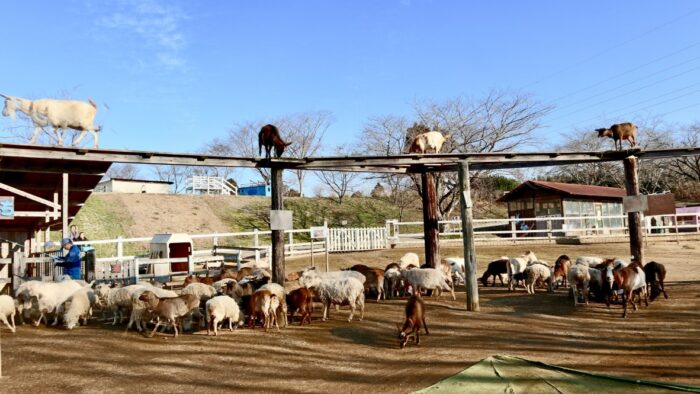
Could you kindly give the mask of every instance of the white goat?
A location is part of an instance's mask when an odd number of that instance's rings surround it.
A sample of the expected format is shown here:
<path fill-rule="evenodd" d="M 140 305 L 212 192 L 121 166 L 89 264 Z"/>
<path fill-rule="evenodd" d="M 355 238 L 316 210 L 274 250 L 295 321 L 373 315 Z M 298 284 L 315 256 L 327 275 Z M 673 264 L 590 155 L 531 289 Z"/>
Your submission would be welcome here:
<path fill-rule="evenodd" d="M 39 314 L 39 319 L 34 323 L 37 327 L 43 318 L 48 325 L 47 314 L 54 314 L 59 305 L 60 305 L 77 290 L 83 287 L 80 282 L 71 280 L 64 280 L 60 282 L 42 282 L 31 287 L 29 293 L 30 297 L 36 297 Z M 58 324 L 58 314 L 56 314 L 52 325 Z"/>
<path fill-rule="evenodd" d="M 361 273 L 356 271 L 341 271 L 321 272 L 316 269 L 316 267 L 310 267 L 303 271 L 301 276 L 299 280 L 300 285 L 307 287 L 313 287 L 305 284 L 309 279 L 319 275 L 323 279 L 340 279 L 350 277 L 354 278 L 364 284 L 367 278 Z"/>
<path fill-rule="evenodd" d="M 280 315 L 282 315 L 283 327 L 287 327 L 288 323 L 287 318 L 288 307 L 286 303 L 286 293 L 284 287 L 276 283 L 269 283 L 260 287 L 260 289 L 267 290 L 274 294 L 280 302 L 280 307 L 277 311 L 277 321 L 281 320 L 280 319 Z"/>
<path fill-rule="evenodd" d="M 526 277 L 525 281 L 528 294 L 535 294 L 535 286 L 538 281 L 546 282 L 548 292 L 552 292 L 552 270 L 545 262 L 539 261 L 536 261 L 529 263 L 524 272 Z"/>
<path fill-rule="evenodd" d="M 59 145 L 63 145 L 63 133 L 58 131 L 68 128 L 74 129 L 82 132 L 73 145 L 78 145 L 89 131 L 94 137 L 94 148 L 98 147 L 98 133 L 101 127 L 94 127 L 94 121 L 97 111 L 97 106 L 90 98 L 87 102 L 72 100 L 40 99 L 34 101 L 16 97 L 0 95 L 5 98 L 5 106 L 2 112 L 3 116 L 8 116 L 14 119 L 16 110 L 19 110 L 31 118 L 35 126 L 35 130 L 30 143 L 35 143 L 36 139 L 42 128 L 51 125 Z"/>
<path fill-rule="evenodd" d="M 514 275 L 524 272 L 528 264 L 538 260 L 535 254 L 531 251 L 527 251 L 519 257 L 513 258 L 510 259 L 510 263 L 507 266 L 508 270 L 507 275 L 508 273 L 509 289 L 510 291 L 514 290 Z"/>
<path fill-rule="evenodd" d="M 402 278 L 413 287 L 415 294 L 420 294 L 421 290 L 435 290 L 439 298 L 442 290 L 450 291 L 454 300 L 456 300 L 453 288 L 449 284 L 447 279 L 441 270 L 430 268 L 416 268 L 414 269 L 401 271 Z"/>
<path fill-rule="evenodd" d="M 575 263 L 576 265 L 593 266 L 594 266 L 603 262 L 603 259 L 599 257 L 589 256 L 580 256 L 576 258 Z"/>
<path fill-rule="evenodd" d="M 207 335 L 211 334 L 209 329 L 213 327 L 214 335 L 218 337 L 218 326 L 223 320 L 228 319 L 229 323 L 229 330 L 233 332 L 233 324 L 242 325 L 243 322 L 241 318 L 242 316 L 237 302 L 229 296 L 216 296 L 206 302 Z"/>
<path fill-rule="evenodd" d="M 66 328 L 70 330 L 79 325 L 80 325 L 80 319 L 83 319 L 84 324 L 87 325 L 88 319 L 92 314 L 92 307 L 96 301 L 96 295 L 92 288 L 87 287 L 83 287 L 72 294 L 67 300 L 62 303 L 57 313 L 62 313 L 63 321 Z"/>
<path fill-rule="evenodd" d="M 314 270 L 306 270 L 300 279 L 300 283 L 307 288 L 314 288 L 314 292 L 324 306 L 323 321 L 328 320 L 328 313 L 331 305 L 349 305 L 351 310 L 348 320 L 350 323 L 357 308 L 361 309 L 361 315 L 359 319 L 361 321 L 364 316 L 364 308 L 365 300 L 363 283 L 354 277 L 322 277 L 319 273 Z M 344 272 L 354 272 L 352 271 L 341 271 Z"/>
<path fill-rule="evenodd" d="M 386 270 L 384 274 L 385 290 L 385 294 L 388 294 L 390 298 L 397 294 L 398 291 L 402 289 L 402 277 L 399 269 L 393 267 Z"/>
<path fill-rule="evenodd" d="M 216 289 L 212 286 L 202 283 L 198 282 L 194 282 L 189 284 L 184 288 L 182 290 L 181 294 L 192 294 L 198 297 L 200 302 L 205 302 L 217 295 Z"/>
<path fill-rule="evenodd" d="M 409 153 L 426 153 L 432 150 L 435 153 L 439 153 L 444 143 L 450 136 L 443 136 L 440 132 L 434 131 L 429 131 L 431 132 L 422 133 L 415 136 L 409 148 Z"/>
<path fill-rule="evenodd" d="M 412 265 L 416 267 L 416 268 L 420 266 L 419 257 L 416 253 L 415 253 L 410 252 L 405 254 L 400 258 L 399 263 L 400 269 L 404 270 L 405 268 L 406 270 L 409 265 Z"/>
<path fill-rule="evenodd" d="M 0 295 L 0 321 L 4 323 L 11 331 L 12 333 L 16 333 L 16 327 L 14 317 L 16 312 L 16 307 L 15 300 L 11 297 L 7 295 Z"/>
<path fill-rule="evenodd" d="M 574 306 L 579 306 L 579 298 L 582 297 L 586 305 L 588 305 L 589 284 L 591 280 L 591 276 L 589 272 L 589 268 L 587 266 L 580 264 L 575 264 L 567 271 L 567 280 L 570 286 L 571 295 L 573 295 L 574 301 Z"/>
<path fill-rule="evenodd" d="M 446 264 L 450 267 L 451 271 L 451 275 L 463 283 L 465 282 L 465 262 L 464 258 L 454 257 L 445 257 L 442 262 Z"/>
<path fill-rule="evenodd" d="M 217 294 L 222 294 L 226 288 L 228 284 L 228 283 L 233 282 L 237 283 L 236 279 L 230 278 L 225 278 L 213 283 L 212 286 L 216 290 Z"/>

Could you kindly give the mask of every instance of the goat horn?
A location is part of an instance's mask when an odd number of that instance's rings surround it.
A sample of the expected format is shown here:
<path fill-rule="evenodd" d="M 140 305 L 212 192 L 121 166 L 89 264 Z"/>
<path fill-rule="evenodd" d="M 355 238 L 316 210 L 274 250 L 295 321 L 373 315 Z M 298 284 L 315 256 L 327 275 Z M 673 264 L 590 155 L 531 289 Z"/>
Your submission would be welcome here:
<path fill-rule="evenodd" d="M 0 94 L 1 97 L 2 95 L 2 97 L 7 99 L 8 98 L 10 97 L 2 94 Z"/>

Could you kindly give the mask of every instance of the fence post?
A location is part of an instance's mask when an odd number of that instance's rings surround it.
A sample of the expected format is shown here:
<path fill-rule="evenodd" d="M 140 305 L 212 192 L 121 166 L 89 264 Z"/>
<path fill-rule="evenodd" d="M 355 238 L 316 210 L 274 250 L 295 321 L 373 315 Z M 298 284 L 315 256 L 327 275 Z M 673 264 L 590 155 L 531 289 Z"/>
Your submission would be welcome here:
<path fill-rule="evenodd" d="M 134 272 L 135 284 L 138 284 L 140 280 L 140 274 L 139 259 L 135 258 L 134 258 Z M 119 263 L 121 264 L 121 260 Z"/>
<path fill-rule="evenodd" d="M 187 257 L 188 267 L 188 275 L 190 275 L 194 274 L 194 263 L 193 256 L 191 255 Z"/>
<path fill-rule="evenodd" d="M 216 248 L 218 247 L 218 233 L 214 233 L 213 239 L 212 243 L 213 241 L 213 247 Z"/>
<path fill-rule="evenodd" d="M 680 237 L 678 223 L 678 214 L 674 214 L 673 217 L 674 224 L 676 235 L 676 240 L 677 244 L 680 244 Z"/>
<path fill-rule="evenodd" d="M 551 219 L 547 220 L 547 234 L 549 242 L 551 242 L 552 238 L 552 226 Z"/>
<path fill-rule="evenodd" d="M 118 262 L 122 263 L 121 262 L 121 258 L 123 257 L 123 238 L 122 236 L 118 236 L 117 239 L 117 254 Z"/>
<path fill-rule="evenodd" d="M 700 233 L 700 214 L 696 214 L 695 225 L 696 223 L 696 232 Z"/>
<path fill-rule="evenodd" d="M 514 241 L 515 242 L 516 237 L 517 239 L 516 226 L 516 222 L 513 216 L 512 218 L 511 216 L 510 221 L 511 233 L 511 237 Z"/>

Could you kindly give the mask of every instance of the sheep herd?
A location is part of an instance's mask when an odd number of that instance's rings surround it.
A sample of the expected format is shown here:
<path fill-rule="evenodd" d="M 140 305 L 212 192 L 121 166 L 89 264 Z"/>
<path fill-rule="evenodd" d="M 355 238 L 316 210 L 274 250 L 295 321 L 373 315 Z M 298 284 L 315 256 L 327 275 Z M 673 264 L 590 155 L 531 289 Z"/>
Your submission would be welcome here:
<path fill-rule="evenodd" d="M 266 329 L 285 327 L 298 315 L 299 325 L 310 324 L 315 301 L 323 306 L 322 321 L 328 320 L 332 305 L 349 307 L 348 323 L 357 315 L 360 321 L 364 318 L 366 294 L 374 293 L 378 300 L 399 297 L 408 297 L 404 324 L 398 327 L 401 348 L 410 337 L 417 342 L 420 328 L 428 329 L 425 323 L 425 305 L 420 296 L 425 293 L 439 297 L 443 291 L 448 291 L 455 301 L 454 287 L 456 283 L 464 282 L 464 259 L 456 257 L 444 258 L 436 269 L 420 264 L 418 254 L 408 252 L 396 262 L 391 263 L 383 270 L 360 264 L 339 271 L 323 272 L 313 267 L 288 274 L 284 286 L 272 282 L 269 270 L 253 265 L 244 265 L 235 269 L 224 269 L 215 277 L 187 276 L 180 291 L 168 290 L 156 282 L 118 286 L 106 283 L 89 283 L 64 277 L 55 282 L 27 281 L 18 286 L 14 299 L 6 295 L 0 296 L 0 320 L 15 333 L 15 314 L 24 325 L 26 318 L 37 327 L 42 323 L 55 326 L 60 323 L 68 330 L 89 322 L 94 310 L 101 311 L 103 321 L 111 321 L 112 325 L 125 324 L 125 333 L 133 329 L 151 337 L 161 328 L 170 328 L 176 338 L 182 331 L 207 329 L 207 335 L 217 335 L 222 324 L 227 323 L 230 331 L 243 326 L 251 328 L 261 326 Z M 551 266 L 529 251 L 518 257 L 503 257 L 490 263 L 481 278 L 482 285 L 488 286 L 490 278 L 494 287 L 497 280 L 513 291 L 521 284 L 529 294 L 534 294 L 536 287 L 544 285 L 550 293 L 556 286 L 569 286 L 574 305 L 587 304 L 590 300 L 609 303 L 621 294 L 625 313 L 628 302 L 647 300 L 648 291 L 652 300 L 662 293 L 668 299 L 663 283 L 666 274 L 664 266 L 653 261 L 643 266 L 633 261 L 631 265 L 624 260 L 582 256 L 572 260 L 564 254 Z"/>

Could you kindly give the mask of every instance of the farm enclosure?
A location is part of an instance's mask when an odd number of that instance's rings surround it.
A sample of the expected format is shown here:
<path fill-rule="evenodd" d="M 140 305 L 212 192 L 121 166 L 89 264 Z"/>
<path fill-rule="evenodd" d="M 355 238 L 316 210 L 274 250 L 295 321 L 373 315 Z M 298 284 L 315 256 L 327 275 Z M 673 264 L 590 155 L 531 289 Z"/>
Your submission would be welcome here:
<path fill-rule="evenodd" d="M 650 243 L 646 258 L 664 263 L 669 271 L 667 280 L 670 299 L 661 299 L 622 320 L 620 305 L 615 305 L 609 310 L 601 303 L 575 309 L 563 288 L 550 295 L 541 290 L 529 297 L 522 288 L 511 294 L 504 287 L 480 288 L 482 313 L 464 313 L 464 291 L 460 289 L 457 301 L 428 299 L 427 321 L 431 334 L 423 337 L 421 345 L 399 350 L 394 325 L 402 318 L 404 300 L 368 302 L 364 322 L 346 323 L 347 309 L 331 313 L 332 320 L 321 323 L 318 305 L 311 326 L 294 325 L 281 331 L 243 330 L 208 338 L 202 333 L 181 336 L 176 340 L 164 336 L 148 339 L 132 332 L 124 337 L 122 329 L 91 321 L 89 326 L 70 331 L 22 326 L 12 337 L 3 330 L 4 389 L 8 391 L 100 391 L 107 387 L 114 392 L 153 391 L 171 392 L 212 391 L 318 392 L 341 391 L 407 392 L 428 386 L 467 367 L 488 355 L 505 353 L 577 369 L 639 378 L 700 385 L 700 311 L 696 308 L 700 294 L 700 275 L 696 261 L 700 242 L 674 243 Z M 549 245 L 532 247 L 539 258 L 551 262 L 560 254 L 581 255 L 628 256 L 629 250 L 626 244 L 596 245 Z M 331 265 L 336 268 L 362 263 L 381 268 L 410 249 L 398 249 L 331 256 Z M 487 262 L 502 255 L 520 255 L 523 246 L 477 247 L 479 274 L 483 272 Z M 308 266 L 308 258 L 288 260 L 288 271 Z M 442 256 L 462 255 L 460 249 L 443 247 Z M 632 335 L 636 341 L 626 341 Z"/>

